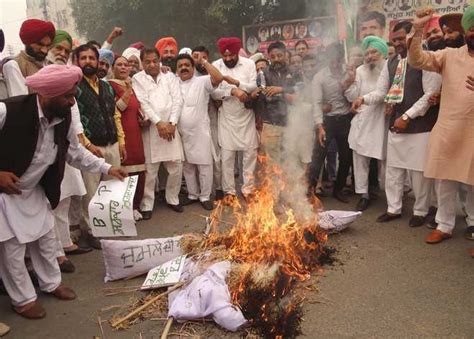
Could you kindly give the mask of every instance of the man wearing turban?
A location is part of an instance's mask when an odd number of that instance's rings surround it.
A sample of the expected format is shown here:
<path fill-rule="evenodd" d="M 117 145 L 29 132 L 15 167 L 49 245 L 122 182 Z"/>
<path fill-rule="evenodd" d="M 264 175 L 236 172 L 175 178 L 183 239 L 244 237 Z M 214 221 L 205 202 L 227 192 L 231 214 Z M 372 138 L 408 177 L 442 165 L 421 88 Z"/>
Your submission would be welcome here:
<path fill-rule="evenodd" d="M 113 65 L 114 61 L 114 55 L 112 51 L 111 50 L 102 48 L 103 49 L 99 49 L 99 64 L 98 68 L 97 75 L 100 79 L 104 79 L 108 75 L 110 68 Z"/>
<path fill-rule="evenodd" d="M 172 37 L 166 37 L 160 39 L 156 42 L 155 47 L 158 51 L 160 55 L 161 61 L 162 64 L 171 68 L 174 74 L 176 71 L 176 58 L 178 54 L 178 45 L 176 40 Z"/>
<path fill-rule="evenodd" d="M 446 46 L 452 48 L 457 48 L 461 47 L 465 44 L 464 35 L 464 31 L 461 22 L 463 15 L 459 13 L 450 13 L 440 17 L 439 23 L 444 35 L 444 38 Z"/>
<path fill-rule="evenodd" d="M 446 48 L 446 43 L 444 39 L 443 32 L 441 28 L 439 23 L 440 17 L 434 15 L 424 28 L 423 33 L 424 38 L 428 46 L 429 50 L 434 51 Z"/>
<path fill-rule="evenodd" d="M 64 170 L 65 162 L 86 171 L 106 173 L 120 179 L 127 175 L 121 169 L 112 167 L 103 160 L 94 156 L 79 144 L 75 130 L 70 128 L 71 116 L 71 109 L 75 101 L 74 96 L 82 76 L 81 70 L 75 66 L 51 65 L 43 68 L 35 74 L 26 78 L 26 85 L 36 93 L 7 99 L 0 103 L 0 145 L 15 145 L 15 147 L 0 147 L 0 273 L 5 287 L 11 299 L 14 311 L 26 318 L 35 319 L 44 317 L 47 313 L 36 300 L 37 296 L 24 262 L 25 251 L 28 249 L 34 269 L 39 278 L 40 290 L 62 300 L 76 299 L 75 292 L 61 283 L 61 275 L 56 256 L 56 240 L 54 232 L 54 219 L 52 211 L 57 205 L 60 198 L 60 185 Z"/>
<path fill-rule="evenodd" d="M 254 62 L 237 54 L 242 46 L 240 39 L 235 37 L 220 38 L 217 43 L 221 58 L 212 64 L 224 75 L 224 81 L 212 95 L 214 100 L 222 100 L 222 105 L 219 109 L 218 134 L 218 139 L 221 150 L 222 176 L 222 187 L 229 200 L 236 197 L 234 170 L 235 157 L 238 151 L 243 152 L 243 180 L 242 193 L 246 196 L 252 193 L 254 182 L 254 172 L 256 165 L 258 143 L 254 111 L 245 105 L 249 98 L 249 94 L 256 89 L 256 71 Z"/>
<path fill-rule="evenodd" d="M 21 40 L 25 46 L 25 50 L 21 51 L 14 59 L 4 64 L 3 68 L 3 72 L 7 86 L 9 97 L 26 94 L 31 92 L 25 84 L 25 78 L 35 73 L 43 67 L 47 55 L 55 36 L 55 28 L 52 23 L 36 19 L 27 19 L 21 26 L 19 35 Z"/>
<path fill-rule="evenodd" d="M 136 48 L 132 47 L 129 47 L 123 51 L 122 56 L 127 59 L 128 62 L 130 67 L 130 77 L 132 77 L 143 69 L 140 57 L 140 50 Z"/>
<path fill-rule="evenodd" d="M 380 168 L 386 156 L 386 149 L 388 122 L 384 113 L 384 104 L 382 102 L 375 105 L 363 105 L 359 111 L 357 111 L 351 122 L 351 126 L 348 139 L 350 148 L 352 149 L 355 181 L 355 191 L 362 196 L 356 206 L 357 211 L 366 210 L 369 206 L 369 165 L 372 158 L 377 160 Z M 384 39 L 375 36 L 368 36 L 363 39 L 361 47 L 364 55 L 364 63 L 356 69 L 356 73 L 355 80 L 344 93 L 349 102 L 355 101 L 357 97 L 367 94 L 373 91 L 377 88 L 377 81 L 384 66 L 388 51 L 388 46 Z"/>
<path fill-rule="evenodd" d="M 58 64 L 67 65 L 72 49 L 72 37 L 66 32 L 62 30 L 56 30 L 56 34 L 53 40 L 51 48 L 48 53 L 47 58 L 47 64 Z"/>
<path fill-rule="evenodd" d="M 436 179 L 438 207 L 436 217 L 437 229 L 432 231 L 425 239 L 426 243 L 435 244 L 452 237 L 452 232 L 455 226 L 457 193 L 462 186 L 466 193 L 465 211 L 467 215 L 466 221 L 467 225 L 466 235 L 467 239 L 474 239 L 474 144 L 472 129 L 474 118 L 474 25 L 474 6 L 469 6 L 462 16 L 461 24 L 464 31 L 466 44 L 459 48 L 449 48 L 433 52 L 423 51 L 421 44 L 423 28 L 433 15 L 433 11 L 429 9 L 419 10 L 414 21 L 415 33 L 410 46 L 408 61 L 414 67 L 440 73 L 442 77 L 441 99 L 439 116 L 431 134 L 428 145 L 428 151 L 425 172 L 426 177 Z"/>
<path fill-rule="evenodd" d="M 406 176 L 410 177 L 415 198 L 415 202 L 413 206 L 413 215 L 409 221 L 409 227 L 418 227 L 425 224 L 431 202 L 431 193 L 434 182 L 424 176 L 428 140 L 438 115 L 438 107 L 430 105 L 429 98 L 441 88 L 441 78 L 438 74 L 413 68 L 407 62 L 408 47 L 407 42 L 407 35 L 413 27 L 409 21 L 401 21 L 394 26 L 391 33 L 391 39 L 399 55 L 388 60 L 379 77 L 376 89 L 356 99 L 353 103 L 353 110 L 358 111 L 362 104 L 375 105 L 385 102 L 388 108 L 387 113 L 390 117 L 387 144 L 386 179 L 385 190 L 387 201 L 387 212 L 377 217 L 377 222 L 384 223 L 400 218 L 402 210 L 404 185 Z"/>

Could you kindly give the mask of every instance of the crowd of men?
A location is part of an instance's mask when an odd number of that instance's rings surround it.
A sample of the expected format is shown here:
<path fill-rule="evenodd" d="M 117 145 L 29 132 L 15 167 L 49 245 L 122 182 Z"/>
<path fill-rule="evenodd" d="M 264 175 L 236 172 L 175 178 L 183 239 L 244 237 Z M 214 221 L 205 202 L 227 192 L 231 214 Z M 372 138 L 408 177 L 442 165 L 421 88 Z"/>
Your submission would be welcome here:
<path fill-rule="evenodd" d="M 133 205 L 135 220 L 146 220 L 152 217 L 156 193 L 164 192 L 163 198 L 173 211 L 181 213 L 188 204 L 200 203 L 205 210 L 213 210 L 215 198 L 232 205 L 240 190 L 244 199 L 252 199 L 258 152 L 265 153 L 271 161 L 281 164 L 287 160 L 288 150 L 285 135 L 291 123 L 297 122 L 298 143 L 290 151 L 304 168 L 309 195 L 325 196 L 325 189 L 332 188 L 332 197 L 344 203 L 348 203 L 348 178 L 360 198 L 355 209 L 362 211 L 368 209 L 380 186 L 385 189 L 388 210 L 376 219 L 382 223 L 401 218 L 404 193 L 412 189 L 415 199 L 409 227 L 426 225 L 433 229 L 424 240 L 432 245 L 450 238 L 455 225 L 458 194 L 466 217 L 466 237 L 474 241 L 474 73 L 474 7 L 469 7 L 464 14 L 453 14 L 437 17 L 429 10 L 419 11 L 413 21 L 401 21 L 391 29 L 389 45 L 384 39 L 385 17 L 369 12 L 361 20 L 362 45 L 350 48 L 348 63 L 342 44 L 334 43 L 315 53 L 303 39 L 292 52 L 280 41 L 271 42 L 266 54 L 245 55 L 239 38 L 221 38 L 216 43 L 221 58 L 211 63 L 209 50 L 204 46 L 178 49 L 178 42 L 172 37 L 161 38 L 153 48 L 136 42 L 119 54 L 112 52 L 113 40 L 122 35 L 121 28 L 115 28 L 102 46 L 95 41 L 74 47 L 72 37 L 49 22 L 33 19 L 24 22 L 19 35 L 26 47 L 16 57 L 2 60 L 0 86 L 0 163 L 0 275 L 4 288 L 11 298 L 14 311 L 27 318 L 42 318 L 46 313 L 38 302 L 31 274 L 41 290 L 63 300 L 75 299 L 75 292 L 61 283 L 61 273 L 74 272 L 74 266 L 67 256 L 86 253 L 101 246 L 89 227 L 88 206 L 101 180 L 138 175 L 138 183 Z M 184 178 L 186 196 L 182 195 Z"/>

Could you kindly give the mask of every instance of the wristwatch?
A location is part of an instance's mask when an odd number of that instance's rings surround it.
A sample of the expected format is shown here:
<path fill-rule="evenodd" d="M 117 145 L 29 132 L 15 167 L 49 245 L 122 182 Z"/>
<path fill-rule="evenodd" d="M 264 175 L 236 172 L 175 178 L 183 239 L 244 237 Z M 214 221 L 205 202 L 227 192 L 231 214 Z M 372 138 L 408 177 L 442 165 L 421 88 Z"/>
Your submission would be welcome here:
<path fill-rule="evenodd" d="M 403 121 L 408 122 L 410 121 L 410 117 L 408 115 L 404 113 L 402 116 L 401 115 Z"/>

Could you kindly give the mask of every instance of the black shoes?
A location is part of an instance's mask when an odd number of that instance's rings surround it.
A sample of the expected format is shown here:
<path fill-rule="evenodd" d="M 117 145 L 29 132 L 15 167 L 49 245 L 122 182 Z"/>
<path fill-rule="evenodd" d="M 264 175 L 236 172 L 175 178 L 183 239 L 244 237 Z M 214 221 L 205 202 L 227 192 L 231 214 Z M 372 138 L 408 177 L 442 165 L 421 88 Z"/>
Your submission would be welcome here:
<path fill-rule="evenodd" d="M 140 212 L 142 215 L 142 220 L 150 220 L 152 217 L 152 211 L 140 211 Z"/>
<path fill-rule="evenodd" d="M 202 201 L 201 204 L 204 209 L 210 211 L 214 209 L 214 204 L 212 200 L 208 200 L 206 201 Z"/>
<path fill-rule="evenodd" d="M 223 199 L 224 197 L 224 192 L 221 190 L 216 190 L 215 193 L 215 200 L 218 201 Z"/>
<path fill-rule="evenodd" d="M 167 206 L 174 211 L 178 213 L 182 213 L 184 210 L 183 206 L 180 204 L 174 205 L 167 203 Z"/>
<path fill-rule="evenodd" d="M 381 215 L 375 220 L 379 223 L 384 223 L 401 218 L 401 214 L 393 214 L 385 213 Z"/>
<path fill-rule="evenodd" d="M 192 204 L 199 201 L 197 200 L 199 199 L 190 199 L 190 198 L 186 196 L 181 199 L 180 200 L 180 205 L 185 206 L 191 205 Z"/>
<path fill-rule="evenodd" d="M 358 202 L 356 206 L 356 210 L 359 211 L 364 211 L 369 207 L 370 203 L 369 199 L 362 197 Z"/>
<path fill-rule="evenodd" d="M 425 217 L 413 215 L 409 222 L 409 226 L 412 227 L 417 227 L 422 226 L 425 222 Z"/>
<path fill-rule="evenodd" d="M 60 270 L 63 273 L 72 273 L 75 271 L 75 267 L 71 261 L 67 259 L 66 260 L 59 264 Z"/>
<path fill-rule="evenodd" d="M 342 191 L 334 191 L 333 193 L 333 197 L 337 200 L 343 203 L 347 203 L 350 201 L 345 196 Z"/>

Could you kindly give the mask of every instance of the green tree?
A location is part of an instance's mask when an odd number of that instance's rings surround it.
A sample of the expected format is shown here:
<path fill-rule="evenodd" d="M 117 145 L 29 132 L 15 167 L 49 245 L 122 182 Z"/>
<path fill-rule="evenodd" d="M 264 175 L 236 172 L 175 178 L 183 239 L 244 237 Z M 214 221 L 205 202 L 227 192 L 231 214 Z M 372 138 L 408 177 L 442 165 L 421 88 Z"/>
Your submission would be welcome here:
<path fill-rule="evenodd" d="M 172 36 L 176 38 L 181 48 L 186 46 L 191 47 L 201 44 L 205 45 L 214 50 L 216 40 L 223 36 L 242 36 L 242 26 L 271 21 L 295 19 L 316 16 L 327 15 L 333 1 L 327 0 L 314 1 L 306 0 L 267 1 L 262 4 L 262 0 L 132 0 L 125 1 L 113 0 L 72 0 L 71 3 L 78 30 L 82 34 L 90 39 L 103 41 L 115 25 L 124 28 L 125 35 L 117 39 L 114 49 L 120 51 L 133 42 L 142 41 L 148 45 L 153 45 L 160 38 L 166 36 Z"/>

